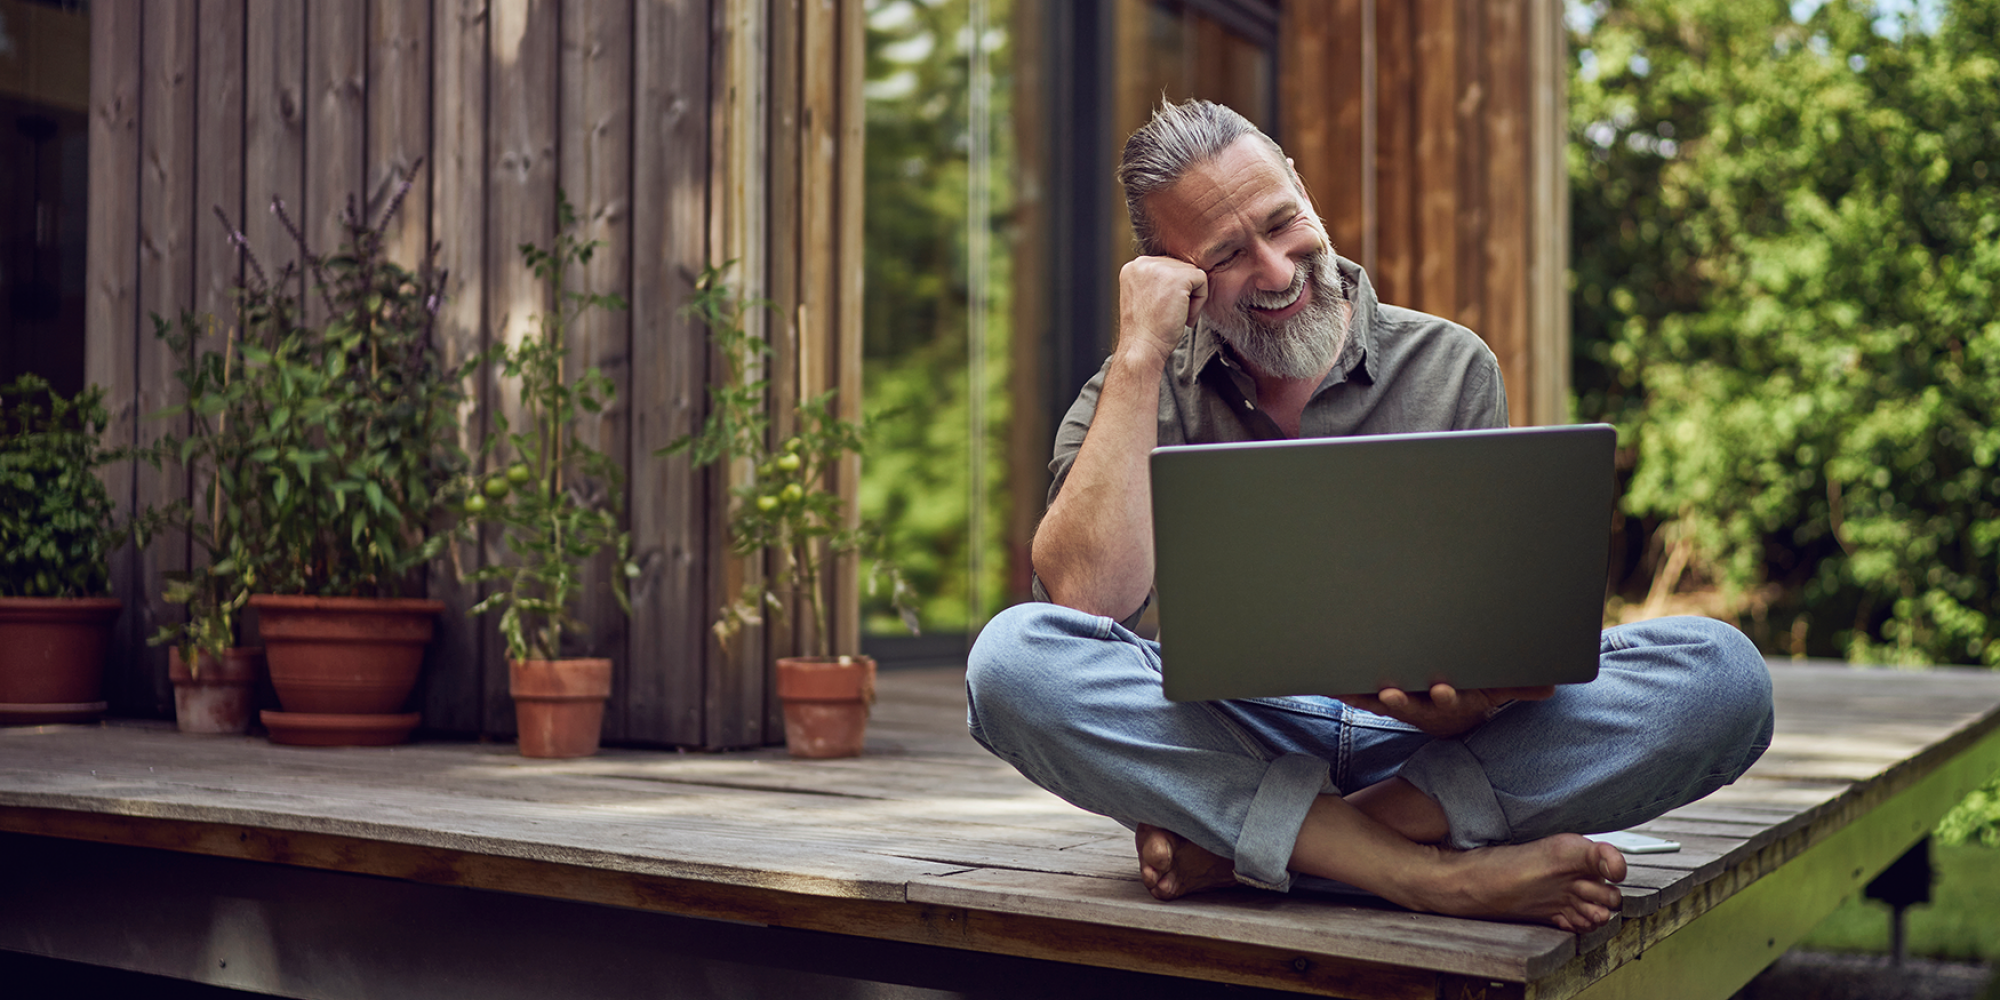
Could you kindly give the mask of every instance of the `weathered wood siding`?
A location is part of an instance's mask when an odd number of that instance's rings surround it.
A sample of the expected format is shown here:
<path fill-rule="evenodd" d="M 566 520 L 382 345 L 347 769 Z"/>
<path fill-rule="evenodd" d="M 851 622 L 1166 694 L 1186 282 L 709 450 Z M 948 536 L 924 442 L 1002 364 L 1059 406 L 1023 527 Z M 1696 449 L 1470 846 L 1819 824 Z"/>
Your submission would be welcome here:
<path fill-rule="evenodd" d="M 553 239 L 559 189 L 602 249 L 576 279 L 581 287 L 624 295 L 630 310 L 591 317 L 574 332 L 572 366 L 599 366 L 618 388 L 617 405 L 586 422 L 585 433 L 630 469 L 626 508 L 639 567 L 628 619 L 601 585 L 585 596 L 586 651 L 616 662 L 606 740 L 712 746 L 759 744 L 782 738 L 763 665 L 795 640 L 746 636 L 743 655 L 725 656 L 708 629 L 723 593 L 755 567 L 730 567 L 720 533 L 724 477 L 652 454 L 703 419 L 711 361 L 705 330 L 680 314 L 703 262 L 734 260 L 745 291 L 777 302 L 767 329 L 778 347 L 776 407 L 836 385 L 848 414 L 859 413 L 859 0 L 790 0 L 773 7 L 754 0 L 101 0 L 93 4 L 88 378 L 109 389 L 119 441 L 151 441 L 173 426 L 148 416 L 175 401 L 172 362 L 147 316 L 194 308 L 231 323 L 229 291 L 240 266 L 211 210 L 219 205 L 264 255 L 289 260 L 289 241 L 267 207 L 279 197 L 318 249 L 331 249 L 349 195 L 378 211 L 405 177 L 417 180 L 389 237 L 395 260 L 415 267 L 432 244 L 450 277 L 438 335 L 451 362 L 525 333 L 548 302 L 516 247 Z M 418 697 L 430 730 L 507 737 L 515 725 L 495 623 L 463 616 L 478 596 L 442 561 L 429 572 L 431 595 L 447 603 Z M 159 600 L 160 574 L 199 556 L 178 536 L 117 558 L 113 584 L 127 605 L 112 660 L 109 696 L 118 715 L 170 715 L 163 653 L 143 640 L 180 610 Z M 193 496 L 184 475 L 137 465 L 108 470 L 109 485 L 125 505 Z M 464 416 L 464 446 L 476 452 L 495 408 L 512 415 L 512 389 L 490 370 L 478 378 Z M 852 584 L 834 589 L 842 639 L 858 633 Z M 456 554 L 467 570 L 500 557 L 495 534 Z M 842 490 L 852 494 L 854 469 L 842 469 Z"/>
<path fill-rule="evenodd" d="M 1552 0 L 1285 0 L 1280 41 L 1281 136 L 1327 221 L 1337 248 L 1366 266 L 1382 300 L 1451 318 L 1477 331 L 1496 352 L 1506 380 L 1514 424 L 1562 423 L 1568 398 L 1567 185 L 1563 162 L 1564 48 L 1560 3 Z"/>

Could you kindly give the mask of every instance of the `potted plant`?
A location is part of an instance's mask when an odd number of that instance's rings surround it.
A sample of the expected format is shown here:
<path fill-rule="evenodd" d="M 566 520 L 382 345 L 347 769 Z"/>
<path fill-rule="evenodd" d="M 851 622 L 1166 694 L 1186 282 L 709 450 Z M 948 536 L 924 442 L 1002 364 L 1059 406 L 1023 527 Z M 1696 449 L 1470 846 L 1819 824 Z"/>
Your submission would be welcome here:
<path fill-rule="evenodd" d="M 129 456 L 128 450 L 105 448 L 102 437 L 109 422 L 101 388 L 93 386 L 66 400 L 38 375 L 24 375 L 0 390 L 0 725 L 92 721 L 104 713 L 103 678 L 110 628 L 120 612 L 121 602 L 109 596 L 108 555 L 135 533 L 145 534 L 147 516 L 120 520 L 97 468 Z"/>
<path fill-rule="evenodd" d="M 249 596 L 248 554 L 243 545 L 245 523 L 260 511 L 244 480 L 251 475 L 255 399 L 246 391 L 236 327 L 231 326 L 220 351 L 204 348 L 204 341 L 219 336 L 215 319 L 184 311 L 174 323 L 154 314 L 155 335 L 167 342 L 179 365 L 175 374 L 183 389 L 184 403 L 161 410 L 155 417 L 178 416 L 188 419 L 187 433 L 163 435 L 156 446 L 164 458 L 178 463 L 198 486 L 195 502 L 176 508 L 173 521 L 205 555 L 191 570 L 168 573 L 163 587 L 165 599 L 188 609 L 185 620 L 164 623 L 148 641 L 151 645 L 169 644 L 169 676 L 175 691 L 176 722 L 183 733 L 238 734 L 248 731 L 256 682 L 264 672 L 264 649 L 239 645 L 240 616 Z"/>
<path fill-rule="evenodd" d="M 867 715 L 874 699 L 875 661 L 854 651 L 834 653 L 822 585 L 832 559 L 851 552 L 873 557 L 868 583 L 870 594 L 886 581 L 891 602 L 913 633 L 918 629 L 909 589 L 898 571 L 879 552 L 881 535 L 870 526 L 849 526 L 842 498 L 827 487 L 826 475 L 847 456 L 863 452 L 862 428 L 833 412 L 833 390 L 797 403 L 793 433 L 774 446 L 765 398 L 769 382 L 760 375 L 769 346 L 744 328 L 744 310 L 764 303 L 746 299 L 728 288 L 722 268 L 705 268 L 686 311 L 708 325 L 724 364 L 723 380 L 710 387 L 711 413 L 701 431 L 673 442 L 662 453 L 687 451 L 696 467 L 725 462 L 746 472 L 732 489 L 728 523 L 731 550 L 739 556 L 764 556 L 766 570 L 723 608 L 714 628 L 726 651 L 734 634 L 771 616 L 783 621 L 788 603 L 802 603 L 809 613 L 811 655 L 777 659 L 776 689 L 783 705 L 787 746 L 792 756 L 814 758 L 854 756 L 862 753 Z"/>
<path fill-rule="evenodd" d="M 506 645 L 521 755 L 538 758 L 588 757 L 598 749 L 605 701 L 611 690 L 612 663 L 608 658 L 565 657 L 565 640 L 583 632 L 573 606 L 586 584 L 582 569 L 606 547 L 616 551 L 616 566 L 608 582 L 620 606 L 630 613 L 624 580 L 639 571 L 630 561 L 629 534 L 619 526 L 624 474 L 620 466 L 577 433 L 579 413 L 599 413 L 612 401 L 616 386 L 596 367 L 565 378 L 569 326 L 589 308 L 624 309 L 620 296 L 573 291 L 567 287 L 570 268 L 588 263 L 599 243 L 577 239 L 572 205 L 558 192 L 559 232 L 551 249 L 522 243 L 521 257 L 548 289 L 553 306 L 538 317 L 539 333 L 492 352 L 506 378 L 519 380 L 519 427 L 496 408 L 481 464 L 499 470 L 495 448 L 505 442 L 505 467 L 466 491 L 465 510 L 474 517 L 499 523 L 508 559 L 480 569 L 471 579 L 498 585 L 470 614 L 500 610 L 499 628 Z"/>
<path fill-rule="evenodd" d="M 243 331 L 235 346 L 241 369 L 214 386 L 215 396 L 189 402 L 198 412 L 235 413 L 246 439 L 227 443 L 238 464 L 221 484 L 212 562 L 184 593 L 211 608 L 234 606 L 242 595 L 256 612 L 274 686 L 284 710 L 261 714 L 274 742 L 322 745 L 386 744 L 404 741 L 420 716 L 402 711 L 416 680 L 441 603 L 409 596 L 422 591 L 422 566 L 443 552 L 467 458 L 457 442 L 458 414 L 472 362 L 455 369 L 445 365 L 431 335 L 444 281 L 429 258 L 414 272 L 387 259 L 384 233 L 413 181 L 406 179 L 372 226 L 352 196 L 343 215 L 344 244 L 330 255 L 314 252 L 278 200 L 271 207 L 297 246 L 299 258 L 271 276 L 226 215 L 222 221 L 247 263 L 238 296 Z M 211 644 L 230 630 L 217 625 Z"/>

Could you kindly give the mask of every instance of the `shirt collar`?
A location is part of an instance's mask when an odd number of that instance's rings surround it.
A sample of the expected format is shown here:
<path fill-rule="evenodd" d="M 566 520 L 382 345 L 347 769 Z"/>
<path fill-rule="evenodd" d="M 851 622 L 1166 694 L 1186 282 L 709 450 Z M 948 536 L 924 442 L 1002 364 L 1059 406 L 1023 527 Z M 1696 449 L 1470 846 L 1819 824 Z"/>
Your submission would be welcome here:
<path fill-rule="evenodd" d="M 1371 384 L 1378 378 L 1374 327 L 1379 302 L 1368 276 L 1358 264 L 1336 254 L 1335 266 L 1342 279 L 1344 297 L 1352 305 L 1354 314 L 1349 340 L 1340 357 L 1321 384 L 1320 389 L 1346 381 L 1360 368 L 1359 375 Z M 1224 342 L 1206 318 L 1201 318 L 1195 328 L 1185 363 L 1177 374 L 1183 384 L 1192 385 L 1207 365 L 1220 359 L 1220 363 L 1235 368 L 1238 364 L 1231 354 L 1224 350 Z"/>

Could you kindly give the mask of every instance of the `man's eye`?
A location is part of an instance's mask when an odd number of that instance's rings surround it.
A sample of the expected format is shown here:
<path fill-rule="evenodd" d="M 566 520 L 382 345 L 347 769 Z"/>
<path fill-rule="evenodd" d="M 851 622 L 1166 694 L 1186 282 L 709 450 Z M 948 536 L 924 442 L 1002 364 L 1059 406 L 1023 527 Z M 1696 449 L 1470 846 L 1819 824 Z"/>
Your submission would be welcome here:
<path fill-rule="evenodd" d="M 1241 251 L 1239 250 L 1231 253 L 1223 259 L 1212 265 L 1207 269 L 1211 272 L 1222 270 L 1226 268 L 1239 259 L 1241 255 Z"/>

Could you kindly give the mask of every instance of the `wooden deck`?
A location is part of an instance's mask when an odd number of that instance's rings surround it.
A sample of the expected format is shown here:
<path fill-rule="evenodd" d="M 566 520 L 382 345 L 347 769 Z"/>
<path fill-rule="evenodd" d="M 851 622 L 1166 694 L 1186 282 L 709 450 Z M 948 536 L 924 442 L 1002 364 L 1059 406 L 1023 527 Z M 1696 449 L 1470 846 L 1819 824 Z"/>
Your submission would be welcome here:
<path fill-rule="evenodd" d="M 965 736 L 959 671 L 886 672 L 864 759 L 792 762 L 779 750 L 713 755 L 611 749 L 584 761 L 528 762 L 505 744 L 423 743 L 392 749 L 286 749 L 252 737 L 187 737 L 150 722 L 0 730 L 0 831 L 37 839 L 16 842 L 117 845 L 512 894 L 783 928 L 1297 992 L 1354 997 L 1727 997 L 1921 836 L 1951 804 L 2000 768 L 2000 673 L 1959 670 L 1911 672 L 1774 663 L 1779 726 L 1773 748 L 1743 781 L 1642 828 L 1682 842 L 1681 853 L 1635 857 L 1622 918 L 1583 939 L 1554 929 L 1409 913 L 1372 899 L 1334 893 L 1230 891 L 1161 905 L 1139 885 L 1127 832 L 1035 789 Z M 20 913 L 0 918 L 0 948 L 54 955 L 56 946 Z"/>

